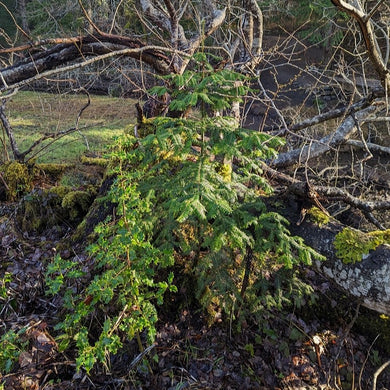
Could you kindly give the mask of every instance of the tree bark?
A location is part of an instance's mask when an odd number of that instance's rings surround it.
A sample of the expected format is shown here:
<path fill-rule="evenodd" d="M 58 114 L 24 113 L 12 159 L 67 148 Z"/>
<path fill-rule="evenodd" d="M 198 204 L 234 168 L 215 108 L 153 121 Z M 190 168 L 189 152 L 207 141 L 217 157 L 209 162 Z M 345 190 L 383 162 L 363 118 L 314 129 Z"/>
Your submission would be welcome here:
<path fill-rule="evenodd" d="M 304 239 L 307 244 L 326 257 L 326 261 L 316 261 L 315 265 L 322 274 L 335 283 L 364 306 L 368 308 L 390 316 L 390 245 L 381 245 L 375 250 L 368 254 L 362 254 L 362 261 L 354 264 L 346 264 L 337 258 L 333 244 L 336 235 L 344 226 L 337 222 L 332 222 L 320 227 L 306 219 L 299 227 L 295 223 L 290 225 L 291 234 L 298 235 Z"/>
<path fill-rule="evenodd" d="M 4 68 L 0 70 L 0 91 L 11 89 L 13 84 L 27 80 L 48 70 L 54 69 L 71 61 L 97 56 L 104 54 L 131 49 L 136 49 L 133 51 L 129 51 L 127 55 L 133 58 L 141 60 L 149 65 L 161 74 L 170 74 L 173 70 L 170 59 L 161 51 L 154 47 L 149 47 L 144 43 L 138 39 L 106 34 L 104 35 L 91 35 L 80 37 L 69 38 L 65 39 L 65 43 L 61 43 L 49 49 L 30 55 L 14 65 Z"/>

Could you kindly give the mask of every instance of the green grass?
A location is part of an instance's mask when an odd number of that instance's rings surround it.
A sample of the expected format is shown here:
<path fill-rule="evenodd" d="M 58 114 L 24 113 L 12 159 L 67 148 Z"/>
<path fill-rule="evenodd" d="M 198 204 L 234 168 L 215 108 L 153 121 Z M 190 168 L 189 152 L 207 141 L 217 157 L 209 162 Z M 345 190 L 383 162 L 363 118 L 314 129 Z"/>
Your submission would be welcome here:
<path fill-rule="evenodd" d="M 79 126 L 80 132 L 76 131 L 53 142 L 49 139 L 36 148 L 27 158 L 32 157 L 37 152 L 44 147 L 36 156 L 37 162 L 44 163 L 54 163 L 75 162 L 79 160 L 81 155 L 87 151 L 87 142 L 90 151 L 101 155 L 105 153 L 107 147 L 115 137 L 121 134 L 125 128 L 131 128 L 136 121 L 136 117 L 133 99 L 115 98 L 91 95 L 91 105 L 84 110 L 80 119 Z M 20 92 L 7 103 L 6 110 L 7 116 L 14 131 L 19 150 L 23 152 L 36 140 L 46 133 L 57 133 L 75 126 L 77 117 L 81 109 L 87 103 L 87 97 L 83 95 L 65 95 L 31 92 Z"/>

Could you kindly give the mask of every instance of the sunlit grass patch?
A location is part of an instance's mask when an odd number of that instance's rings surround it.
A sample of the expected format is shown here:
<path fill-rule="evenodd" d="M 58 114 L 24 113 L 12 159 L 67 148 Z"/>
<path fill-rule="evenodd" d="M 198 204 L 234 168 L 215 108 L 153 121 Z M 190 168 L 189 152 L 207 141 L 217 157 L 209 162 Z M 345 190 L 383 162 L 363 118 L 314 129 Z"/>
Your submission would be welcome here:
<path fill-rule="evenodd" d="M 84 152 L 89 151 L 100 155 L 105 153 L 107 145 L 111 144 L 113 139 L 122 133 L 124 129 L 136 121 L 134 99 L 115 98 L 91 95 L 91 104 L 83 111 L 78 124 L 78 129 L 56 140 L 48 139 L 38 146 L 27 158 L 36 157 L 38 162 L 51 162 L 56 163 L 77 161 Z M 10 123 L 14 131 L 16 140 L 21 153 L 36 141 L 46 134 L 58 134 L 74 127 L 81 109 L 87 104 L 87 95 L 63 94 L 64 95 L 33 92 L 20 92 L 7 103 L 6 112 Z"/>

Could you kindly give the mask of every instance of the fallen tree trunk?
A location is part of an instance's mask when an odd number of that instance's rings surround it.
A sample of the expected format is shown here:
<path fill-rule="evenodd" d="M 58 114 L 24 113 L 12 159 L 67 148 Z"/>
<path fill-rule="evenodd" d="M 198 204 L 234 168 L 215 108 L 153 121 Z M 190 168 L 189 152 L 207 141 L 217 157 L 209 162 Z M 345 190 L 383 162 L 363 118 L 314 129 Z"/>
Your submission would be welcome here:
<path fill-rule="evenodd" d="M 302 219 L 302 208 L 300 202 L 318 206 L 318 202 L 323 199 L 330 200 L 337 199 L 363 212 L 370 221 L 375 224 L 376 220 L 371 211 L 390 210 L 390 201 L 367 201 L 353 196 L 342 189 L 334 187 L 310 186 L 306 183 L 279 172 L 265 165 L 263 168 L 267 175 L 288 186 L 289 200 L 288 198 L 289 207 L 282 210 L 276 210 L 290 221 L 289 231 L 294 235 L 302 237 L 307 244 L 325 257 L 327 261 L 316 261 L 315 266 L 321 273 L 366 307 L 384 314 L 390 315 L 390 245 L 381 245 L 369 253 L 362 253 L 360 262 L 352 264 L 347 264 L 337 257 L 334 242 L 336 235 L 346 226 L 332 218 L 331 222 L 320 226 L 307 218 L 302 222 L 296 223 Z M 295 197 L 298 201 L 295 211 L 290 199 Z"/>
<path fill-rule="evenodd" d="M 27 56 L 22 60 L 10 66 L 0 69 L 0 92 L 9 90 L 27 84 L 38 76 L 43 76 L 47 71 L 54 70 L 59 74 L 62 70 L 60 67 L 69 62 L 81 59 L 81 64 L 84 65 L 88 63 L 84 57 L 97 57 L 107 55 L 125 55 L 145 62 L 161 74 L 170 74 L 173 70 L 170 59 L 163 53 L 162 48 L 147 45 L 138 39 L 106 34 L 101 36 L 97 35 L 91 35 L 83 37 L 77 37 L 64 39 L 64 42 L 56 45 L 50 48 Z M 18 48 L 14 48 L 13 51 L 18 51 Z"/>
<path fill-rule="evenodd" d="M 342 230 L 344 226 L 337 222 L 333 222 L 320 226 L 306 219 L 301 225 L 291 224 L 290 228 L 291 234 L 298 235 L 304 239 L 307 244 L 326 257 L 326 261 L 316 261 L 315 265 L 322 274 L 335 283 L 364 306 L 368 308 L 390 316 L 390 245 L 381 245 L 375 250 L 368 254 L 362 254 L 362 260 L 354 264 L 346 264 L 337 258 L 333 244 L 336 234 Z"/>

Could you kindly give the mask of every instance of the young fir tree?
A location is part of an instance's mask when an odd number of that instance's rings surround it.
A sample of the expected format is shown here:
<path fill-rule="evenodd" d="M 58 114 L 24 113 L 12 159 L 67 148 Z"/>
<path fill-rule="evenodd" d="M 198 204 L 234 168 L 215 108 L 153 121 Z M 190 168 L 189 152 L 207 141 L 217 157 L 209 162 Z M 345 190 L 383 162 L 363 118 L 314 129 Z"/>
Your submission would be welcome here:
<path fill-rule="evenodd" d="M 172 273 L 161 271 L 177 262 L 176 266 L 189 274 L 196 285 L 195 296 L 209 313 L 220 311 L 232 318 L 236 316 L 243 317 L 249 312 L 257 312 L 266 305 L 278 305 L 283 299 L 267 295 L 264 271 L 276 267 L 292 268 L 293 264 L 310 263 L 314 252 L 303 244 L 302 240 L 289 234 L 286 220 L 277 213 L 267 211 L 263 198 L 273 191 L 262 174 L 262 161 L 275 156 L 280 140 L 262 133 L 240 128 L 234 119 L 222 116 L 209 116 L 207 112 L 227 109 L 247 92 L 244 77 L 230 70 L 215 70 L 209 65 L 205 54 L 201 53 L 195 57 L 197 67 L 180 75 L 172 75 L 165 78 L 166 86 L 154 88 L 151 92 L 160 96 L 168 92 L 171 96 L 170 110 L 183 111 L 193 108 L 195 116 L 191 118 L 150 118 L 146 123 L 148 131 L 138 138 L 130 134 L 125 134 L 117 140 L 112 153 L 112 169 L 117 177 L 108 197 L 117 204 L 117 216 L 97 227 L 98 239 L 88 250 L 95 262 L 96 276 L 80 293 L 66 293 L 63 301 L 68 314 L 58 328 L 63 331 L 64 348 L 75 342 L 78 349 L 78 366 L 90 370 L 97 361 L 104 362 L 108 353 L 116 353 L 121 346 L 123 334 L 132 339 L 147 329 L 150 341 L 154 338 L 157 318 L 156 304 L 162 304 L 164 292 L 168 289 L 174 291 Z M 59 292 L 73 278 L 83 278 L 79 264 L 58 259 L 49 267 L 51 293 Z M 106 319 L 101 323 L 90 320 L 100 315 Z"/>

